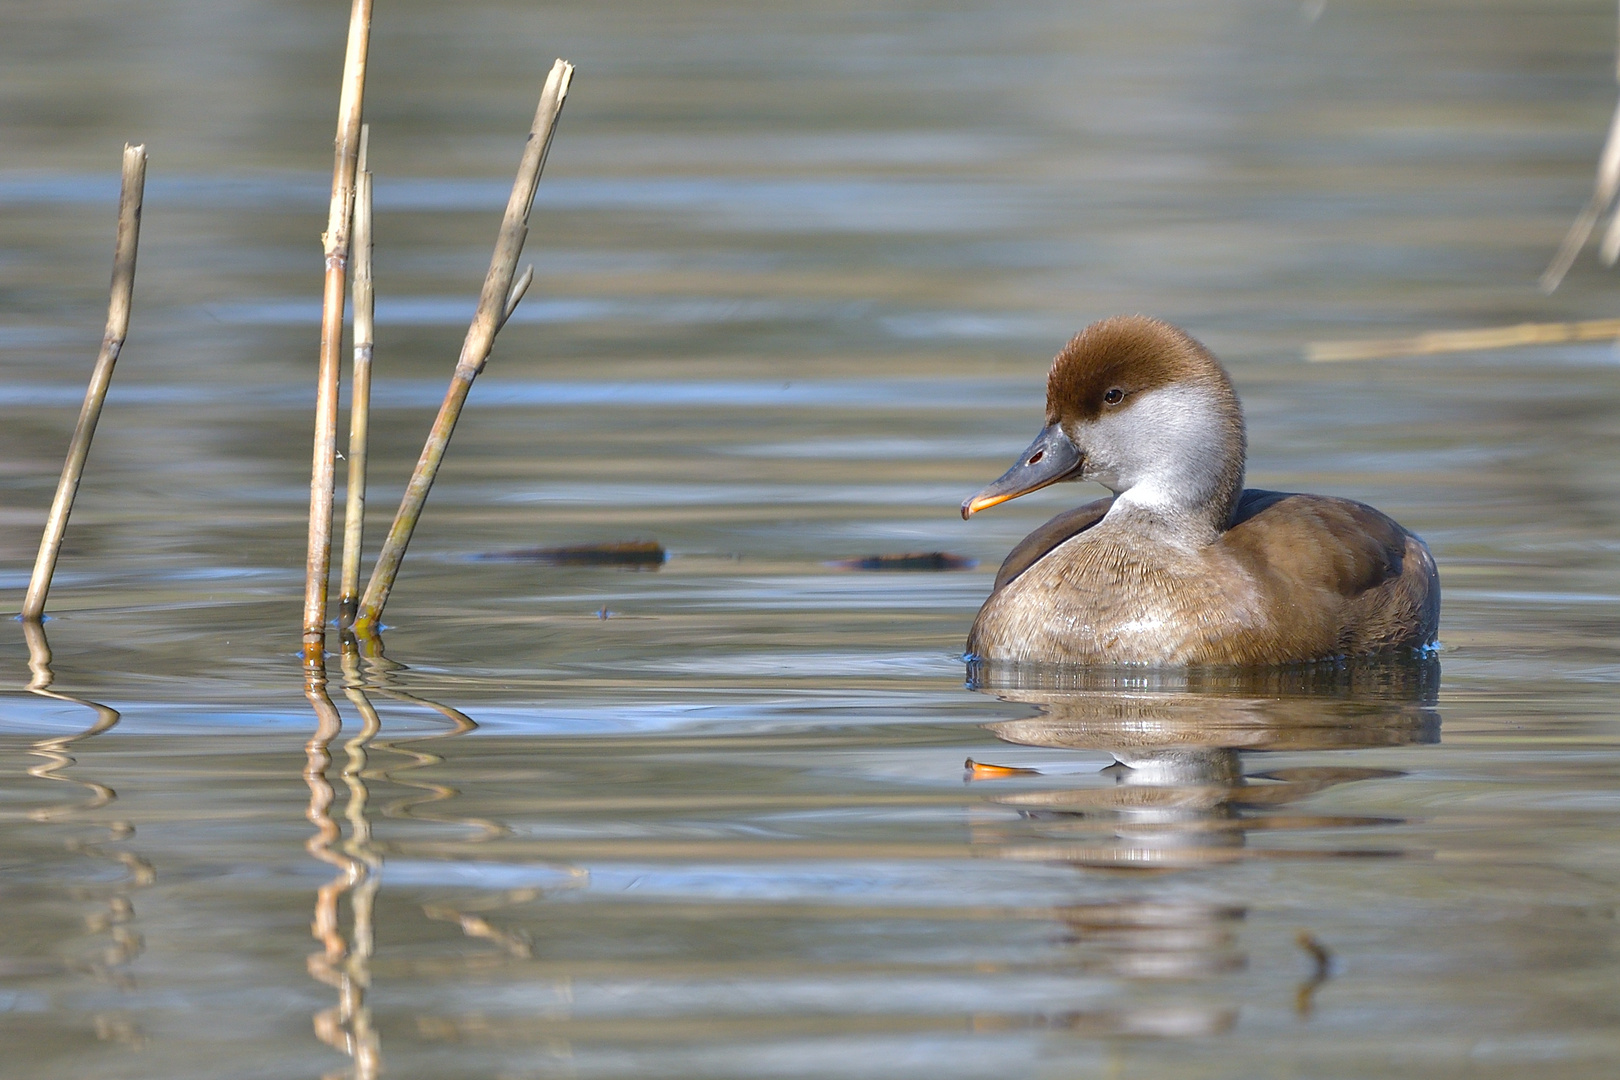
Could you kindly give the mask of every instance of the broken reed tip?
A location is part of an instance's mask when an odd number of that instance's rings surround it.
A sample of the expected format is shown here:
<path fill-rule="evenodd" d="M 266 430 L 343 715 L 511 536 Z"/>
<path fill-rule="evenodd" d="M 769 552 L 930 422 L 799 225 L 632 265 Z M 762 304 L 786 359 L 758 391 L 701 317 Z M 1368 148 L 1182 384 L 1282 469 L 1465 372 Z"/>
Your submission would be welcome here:
<path fill-rule="evenodd" d="M 375 625 L 380 618 L 472 384 L 487 362 L 497 335 L 523 293 L 513 285 L 528 286 L 517 278 L 516 265 L 527 236 L 534 197 L 574 68 L 559 57 L 547 77 L 523 151 L 479 301 L 442 404 L 362 594 L 354 625 L 359 632 Z"/>

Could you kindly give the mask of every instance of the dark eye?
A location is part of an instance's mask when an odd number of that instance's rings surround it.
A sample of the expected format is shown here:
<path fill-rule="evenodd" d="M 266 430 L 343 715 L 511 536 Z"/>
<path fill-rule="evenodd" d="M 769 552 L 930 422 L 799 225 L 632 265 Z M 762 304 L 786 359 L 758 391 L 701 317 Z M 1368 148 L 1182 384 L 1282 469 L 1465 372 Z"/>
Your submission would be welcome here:
<path fill-rule="evenodd" d="M 1124 397 L 1124 392 L 1120 387 L 1109 388 L 1103 396 L 1103 401 L 1109 405 L 1115 405 L 1120 403 Z"/>

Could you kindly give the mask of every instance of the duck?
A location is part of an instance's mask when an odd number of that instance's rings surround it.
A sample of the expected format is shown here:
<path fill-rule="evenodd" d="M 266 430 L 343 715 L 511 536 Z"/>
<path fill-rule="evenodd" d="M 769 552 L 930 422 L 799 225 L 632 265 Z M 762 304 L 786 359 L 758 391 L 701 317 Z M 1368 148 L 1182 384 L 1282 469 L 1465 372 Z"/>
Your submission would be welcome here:
<path fill-rule="evenodd" d="M 1425 542 L 1379 510 L 1347 498 L 1243 488 L 1247 444 L 1242 409 L 1227 371 L 1205 346 L 1169 322 L 1127 314 L 1092 323 L 1058 353 L 1048 375 L 1044 427 L 1009 470 L 961 504 L 963 518 L 1058 482 L 1095 481 L 1113 494 L 1060 513 L 1017 544 L 1003 562 L 967 637 L 969 662 L 1178 667 L 1284 665 L 1435 648 L 1441 604 L 1437 566 Z"/>

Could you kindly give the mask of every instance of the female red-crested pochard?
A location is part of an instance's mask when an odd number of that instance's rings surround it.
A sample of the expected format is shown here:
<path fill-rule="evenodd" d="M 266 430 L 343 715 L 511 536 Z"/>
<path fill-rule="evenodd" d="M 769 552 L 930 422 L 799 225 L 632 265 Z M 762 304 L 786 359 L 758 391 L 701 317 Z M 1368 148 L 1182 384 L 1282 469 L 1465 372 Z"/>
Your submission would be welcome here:
<path fill-rule="evenodd" d="M 1142 316 L 1119 316 L 1090 325 L 1061 351 L 1048 374 L 1046 425 L 1011 470 L 962 504 L 963 517 L 1059 481 L 1095 481 L 1115 495 L 1060 514 L 1028 536 L 1007 556 L 969 634 L 967 652 L 980 660 L 1088 664 L 1199 665 L 1273 665 L 1427 647 L 1435 642 L 1440 601 L 1436 564 L 1423 541 L 1377 510 L 1355 501 L 1323 496 L 1242 489 L 1246 441 L 1241 410 L 1225 369 L 1202 344 L 1172 325 Z"/>

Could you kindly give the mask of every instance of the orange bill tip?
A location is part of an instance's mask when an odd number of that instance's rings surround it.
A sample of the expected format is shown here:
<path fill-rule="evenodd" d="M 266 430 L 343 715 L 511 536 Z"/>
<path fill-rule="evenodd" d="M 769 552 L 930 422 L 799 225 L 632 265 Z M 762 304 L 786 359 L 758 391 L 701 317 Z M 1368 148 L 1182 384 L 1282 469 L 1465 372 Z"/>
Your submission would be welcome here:
<path fill-rule="evenodd" d="M 969 780 L 982 780 L 1039 775 L 1039 770 L 1025 768 L 1002 766 L 978 762 L 968 757 L 964 766 L 967 771 Z"/>
<path fill-rule="evenodd" d="M 1005 493 L 993 495 L 978 495 L 964 501 L 961 508 L 962 516 L 965 520 L 975 513 L 1013 499 L 1019 493 Z"/>

